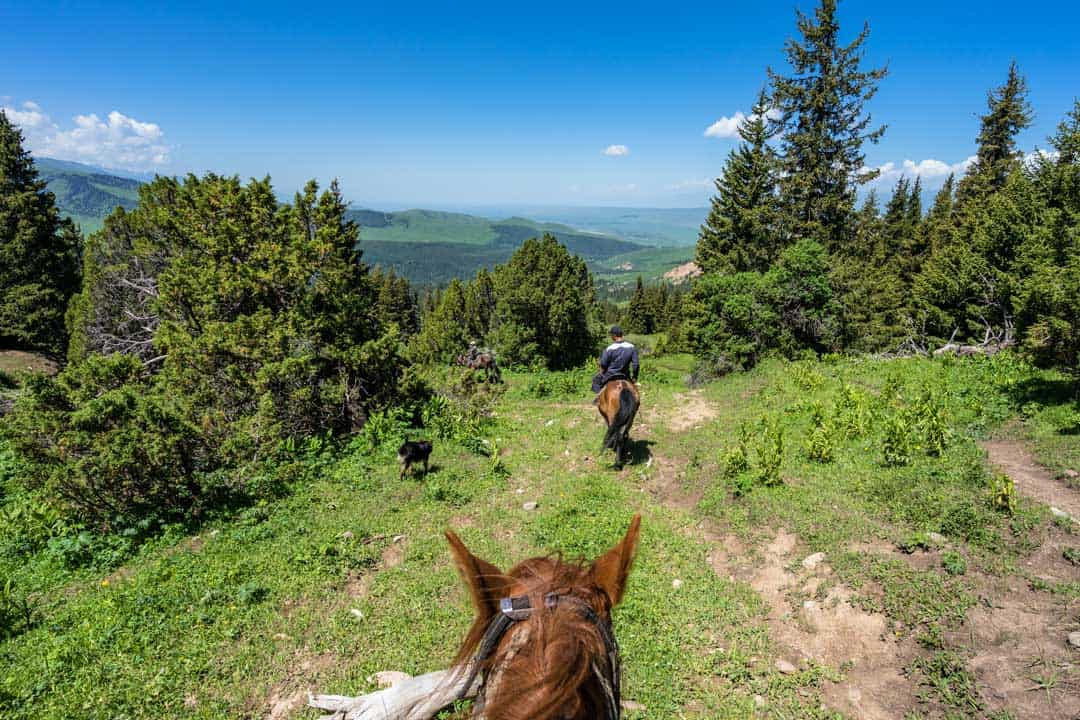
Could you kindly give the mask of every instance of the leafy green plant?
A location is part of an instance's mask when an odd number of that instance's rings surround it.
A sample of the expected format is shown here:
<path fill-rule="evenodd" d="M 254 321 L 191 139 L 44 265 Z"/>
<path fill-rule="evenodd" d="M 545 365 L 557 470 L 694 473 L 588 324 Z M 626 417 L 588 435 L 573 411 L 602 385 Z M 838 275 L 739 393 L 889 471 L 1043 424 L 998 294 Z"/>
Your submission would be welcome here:
<path fill-rule="evenodd" d="M 5 640 L 13 637 L 31 628 L 34 623 L 36 611 L 35 606 L 26 595 L 20 592 L 13 579 L 9 578 L 0 583 L 0 640 Z"/>
<path fill-rule="evenodd" d="M 1064 559 L 1074 565 L 1080 565 L 1080 550 L 1072 547 L 1067 547 L 1061 552 Z"/>
<path fill-rule="evenodd" d="M 807 457 L 813 461 L 824 464 L 830 463 L 834 460 L 836 448 L 836 440 L 834 427 L 825 419 L 823 406 L 816 403 L 811 408 L 811 430 L 805 442 L 804 447 Z"/>
<path fill-rule="evenodd" d="M 755 480 L 759 483 L 766 486 L 773 486 L 781 483 L 780 471 L 784 457 L 784 445 L 783 430 L 778 421 L 774 420 L 770 422 L 762 422 L 762 434 L 756 447 Z"/>
<path fill-rule="evenodd" d="M 724 476 L 730 479 L 734 478 L 749 471 L 750 465 L 749 448 L 750 430 L 746 422 L 739 425 L 739 436 L 737 444 L 725 452 L 721 463 L 724 469 Z"/>
<path fill-rule="evenodd" d="M 962 555 L 954 551 L 946 551 L 942 556 L 942 566 L 946 573 L 956 576 L 965 574 L 967 569 L 967 564 Z"/>
<path fill-rule="evenodd" d="M 872 425 L 873 415 L 868 399 L 865 394 L 855 390 L 846 382 L 841 385 L 840 391 L 835 401 L 833 413 L 833 423 L 837 430 L 846 436 L 852 438 L 862 437 L 868 433 Z"/>
<path fill-rule="evenodd" d="M 1007 515 L 1011 515 L 1015 512 L 1017 505 L 1017 496 L 1013 480 L 1006 475 L 1000 473 L 991 478 L 989 494 L 990 504 L 994 509 Z"/>
<path fill-rule="evenodd" d="M 902 409 L 898 409 L 885 419 L 882 440 L 883 460 L 885 467 L 898 467 L 908 465 L 911 461 L 914 450 L 913 431 L 913 424 L 909 413 Z"/>
<path fill-rule="evenodd" d="M 791 376 L 797 387 L 805 391 L 814 391 L 821 387 L 824 383 L 824 377 L 807 365 L 803 363 L 797 363 L 792 368 Z"/>
<path fill-rule="evenodd" d="M 950 428 L 946 418 L 944 405 L 940 398 L 931 390 L 927 390 L 915 405 L 913 411 L 916 423 L 922 435 L 924 448 L 930 455 L 938 457 L 944 454 L 948 446 L 951 434 Z"/>

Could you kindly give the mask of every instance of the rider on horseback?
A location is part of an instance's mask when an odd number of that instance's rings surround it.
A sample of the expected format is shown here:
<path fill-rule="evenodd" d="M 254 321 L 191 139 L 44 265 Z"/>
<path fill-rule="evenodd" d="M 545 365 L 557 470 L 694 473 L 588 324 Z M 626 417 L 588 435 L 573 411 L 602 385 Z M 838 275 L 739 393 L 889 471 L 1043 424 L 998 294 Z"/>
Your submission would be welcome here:
<path fill-rule="evenodd" d="M 470 342 L 465 356 L 467 361 L 470 366 L 475 364 L 481 354 L 481 351 L 478 347 L 476 340 L 471 340 Z"/>
<path fill-rule="evenodd" d="M 623 332 L 619 325 L 611 326 L 610 333 L 613 342 L 604 350 L 599 359 L 598 363 L 600 370 L 594 377 L 592 383 L 592 390 L 596 393 L 600 392 L 608 381 L 620 377 L 628 379 L 636 383 L 639 371 L 639 359 L 637 347 L 623 339 Z"/>

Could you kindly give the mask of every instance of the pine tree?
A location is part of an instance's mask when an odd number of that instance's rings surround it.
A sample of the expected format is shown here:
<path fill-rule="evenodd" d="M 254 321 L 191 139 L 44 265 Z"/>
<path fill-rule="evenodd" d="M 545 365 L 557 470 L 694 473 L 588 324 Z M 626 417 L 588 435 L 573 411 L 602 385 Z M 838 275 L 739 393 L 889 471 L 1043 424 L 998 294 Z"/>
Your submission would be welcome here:
<path fill-rule="evenodd" d="M 575 367 L 593 356 L 596 340 L 593 324 L 597 308 L 592 278 L 583 260 L 572 254 L 553 236 L 546 234 L 541 239 L 529 239 L 514 253 L 506 264 L 498 266 L 493 273 L 496 303 L 490 340 L 500 359 L 508 364 L 542 364 L 552 369 Z"/>
<path fill-rule="evenodd" d="M 55 357 L 62 357 L 67 341 L 64 319 L 69 299 L 78 290 L 81 236 L 71 221 L 60 217 L 53 195 L 39 178 L 30 153 L 23 148 L 23 135 L 0 109 L 0 347 L 37 350 Z"/>
<path fill-rule="evenodd" d="M 898 255 L 906 243 L 908 227 L 908 206 L 910 202 L 910 182 L 903 175 L 897 182 L 892 196 L 886 205 L 884 220 L 884 250 L 885 260 L 890 260 Z"/>
<path fill-rule="evenodd" d="M 485 268 L 481 268 L 474 279 L 468 285 L 465 290 L 465 320 L 470 338 L 482 343 L 490 331 L 496 303 L 494 282 L 490 272 Z"/>
<path fill-rule="evenodd" d="M 1076 101 L 1072 110 L 1058 126 L 1056 134 L 1050 138 L 1050 144 L 1057 153 L 1057 158 L 1043 154 L 1036 164 L 1033 180 L 1044 208 L 1041 216 L 1042 232 L 1032 234 L 1020 249 L 1017 273 L 1022 279 L 1017 301 L 1017 328 L 1027 352 L 1040 365 L 1061 367 L 1072 372 L 1075 383 L 1080 387 L 1080 101 Z"/>
<path fill-rule="evenodd" d="M 767 96 L 762 89 L 749 117 L 737 129 L 743 143 L 729 154 L 723 173 L 715 182 L 717 193 L 712 199 L 710 212 L 700 231 L 695 261 L 704 272 L 766 271 L 782 250 L 777 224 L 777 156 L 768 143 L 775 133 L 767 116 L 770 109 Z"/>
<path fill-rule="evenodd" d="M 636 281 L 635 289 L 628 304 L 625 322 L 625 330 L 632 333 L 649 334 L 653 332 L 654 318 L 643 282 L 642 276 L 638 275 Z"/>
<path fill-rule="evenodd" d="M 901 332 L 903 296 L 896 266 L 897 257 L 889 239 L 890 223 L 902 224 L 910 198 L 907 181 L 902 178 L 895 189 L 884 218 L 879 214 L 876 195 L 872 189 L 855 217 L 853 239 L 834 255 L 831 280 L 838 293 L 843 310 L 843 345 L 860 351 L 877 351 L 894 347 L 897 335 Z"/>
<path fill-rule="evenodd" d="M 1001 86 L 987 92 L 987 113 L 982 116 L 980 131 L 977 138 L 978 148 L 975 161 L 958 187 L 958 201 L 962 204 L 980 198 L 1003 187 L 1007 178 L 1019 163 L 1019 154 L 1015 140 L 1018 133 L 1031 125 L 1033 114 L 1027 98 L 1028 91 L 1027 84 L 1015 61 L 1010 66 L 1006 82 Z"/>
<path fill-rule="evenodd" d="M 774 89 L 774 101 L 781 114 L 779 124 L 783 131 L 780 193 L 787 243 L 796 238 L 814 238 L 833 252 L 850 241 L 857 187 L 877 177 L 877 171 L 866 170 L 863 143 L 877 143 L 885 132 L 885 126 L 872 127 L 871 115 L 864 113 L 864 104 L 875 95 L 878 82 L 888 74 L 885 68 L 865 70 L 861 67 L 864 54 L 863 46 L 869 35 L 869 25 L 848 45 L 839 44 L 839 26 L 836 16 L 837 0 L 822 0 L 812 18 L 798 12 L 797 24 L 802 40 L 788 40 L 785 51 L 793 72 L 788 77 L 769 70 Z"/>
<path fill-rule="evenodd" d="M 955 186 L 954 174 L 950 174 L 942 187 L 938 192 L 922 226 L 922 232 L 928 255 L 932 256 L 942 245 L 950 243 L 955 222 L 953 218 Z"/>

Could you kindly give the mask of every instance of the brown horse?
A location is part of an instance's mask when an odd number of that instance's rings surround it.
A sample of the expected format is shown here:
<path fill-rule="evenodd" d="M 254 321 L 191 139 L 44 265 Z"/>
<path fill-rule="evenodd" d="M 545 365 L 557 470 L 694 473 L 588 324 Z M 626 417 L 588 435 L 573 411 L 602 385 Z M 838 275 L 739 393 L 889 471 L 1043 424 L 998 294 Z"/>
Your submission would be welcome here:
<path fill-rule="evenodd" d="M 629 438 L 629 432 L 640 405 L 640 398 L 636 385 L 628 380 L 619 379 L 608 382 L 602 389 L 597 399 L 597 406 L 607 425 L 607 429 L 603 443 L 603 449 L 612 449 L 615 453 L 615 468 L 620 469 L 628 454 L 626 446 Z"/>
<path fill-rule="evenodd" d="M 465 353 L 456 357 L 457 364 L 468 368 L 471 370 L 483 370 L 487 381 L 501 382 L 501 374 L 493 353 L 487 352 L 483 352 L 476 356 L 475 360 L 470 361 Z"/>
<path fill-rule="evenodd" d="M 507 573 L 472 554 L 454 532 L 446 532 L 454 559 L 470 593 L 477 614 L 454 664 L 468 689 L 480 678 L 473 720 L 617 720 L 621 717 L 619 653 L 611 627 L 611 609 L 621 601 L 637 547 L 641 516 L 635 516 L 624 539 L 590 565 L 565 562 L 555 557 L 538 557 L 523 561 Z"/>

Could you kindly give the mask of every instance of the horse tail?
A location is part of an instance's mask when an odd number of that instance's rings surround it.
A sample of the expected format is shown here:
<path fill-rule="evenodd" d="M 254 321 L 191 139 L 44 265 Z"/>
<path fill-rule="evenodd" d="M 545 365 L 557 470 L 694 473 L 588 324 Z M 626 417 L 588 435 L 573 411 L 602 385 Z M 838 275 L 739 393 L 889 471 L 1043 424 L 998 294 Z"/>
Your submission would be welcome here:
<path fill-rule="evenodd" d="M 603 449 L 614 449 L 618 439 L 635 417 L 638 407 L 638 401 L 633 392 L 628 388 L 624 387 L 620 392 L 618 409 L 608 428 L 604 438 Z"/>

